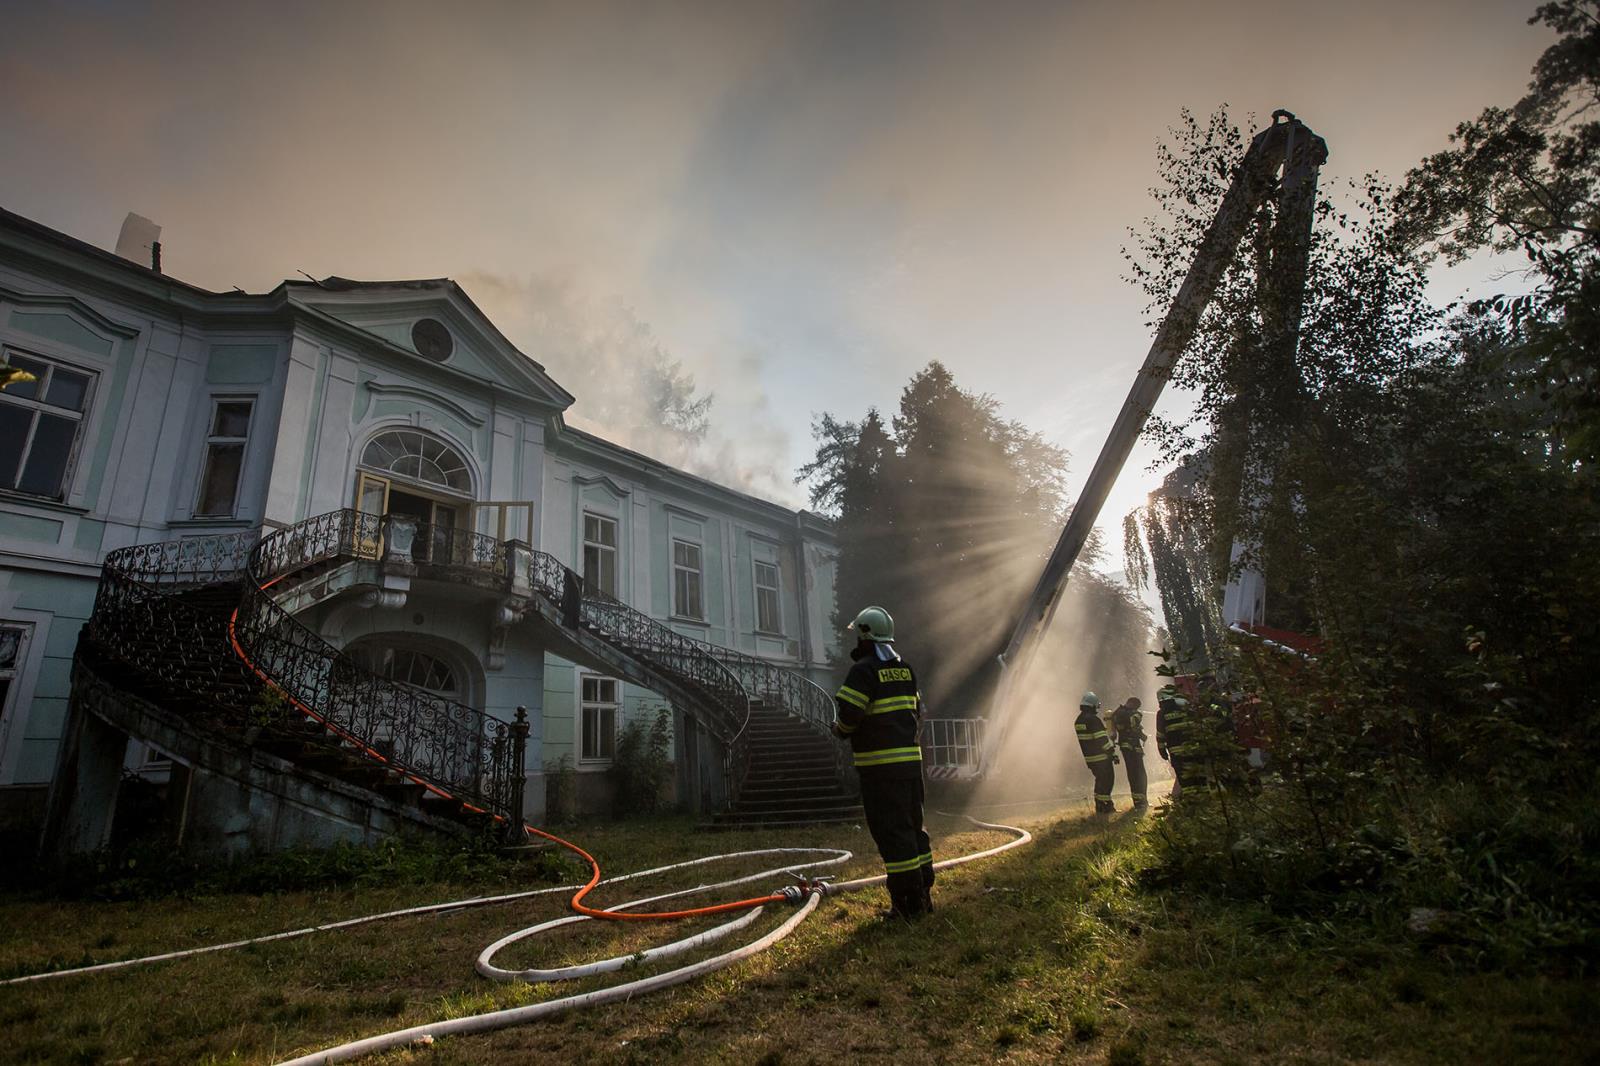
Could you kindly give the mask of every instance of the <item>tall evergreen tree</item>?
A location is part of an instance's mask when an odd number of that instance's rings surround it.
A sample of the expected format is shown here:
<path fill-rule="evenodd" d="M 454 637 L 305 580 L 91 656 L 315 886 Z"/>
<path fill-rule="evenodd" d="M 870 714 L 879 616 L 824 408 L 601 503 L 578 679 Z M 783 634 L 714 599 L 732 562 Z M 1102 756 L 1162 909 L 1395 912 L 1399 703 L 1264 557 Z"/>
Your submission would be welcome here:
<path fill-rule="evenodd" d="M 812 503 L 837 515 L 841 554 L 837 584 L 841 628 L 863 606 L 876 602 L 894 613 L 904 652 L 918 665 L 935 715 L 955 717 L 982 713 L 992 665 L 1041 569 L 1065 513 L 1066 453 L 1019 423 L 1004 419 L 994 398 L 963 390 L 945 366 L 933 361 L 908 382 L 889 428 L 873 410 L 858 424 L 822 415 L 815 424 L 817 455 L 798 472 L 809 483 Z M 1122 673 L 1136 680 L 1147 641 L 1144 610 L 1119 588 L 1085 572 L 1081 580 L 1086 595 L 1093 593 L 1111 639 L 1104 655 L 1137 664 Z"/>

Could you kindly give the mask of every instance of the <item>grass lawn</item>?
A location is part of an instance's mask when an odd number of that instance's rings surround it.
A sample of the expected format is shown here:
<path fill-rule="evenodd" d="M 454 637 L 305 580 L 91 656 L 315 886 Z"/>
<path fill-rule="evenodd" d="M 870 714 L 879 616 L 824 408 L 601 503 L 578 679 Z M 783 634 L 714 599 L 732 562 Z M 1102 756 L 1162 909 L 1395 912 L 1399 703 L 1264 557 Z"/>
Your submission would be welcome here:
<path fill-rule="evenodd" d="M 1101 826 L 1080 807 L 1015 820 L 1036 833 L 1033 845 L 941 876 L 934 915 L 914 926 L 880 924 L 881 890 L 825 900 L 791 937 L 755 960 L 656 995 L 482 1036 L 457 1038 L 372 1060 L 393 1063 L 830 1063 L 895 1059 L 902 1062 L 1333 1063 L 1592 1062 L 1595 981 L 1461 972 L 1426 948 L 1327 922 L 1283 922 L 1244 905 L 1189 900 L 1136 887 L 1146 831 L 1127 815 Z M 489 983 L 472 970 L 477 952 L 506 932 L 563 914 L 563 894 L 432 917 L 407 919 L 141 968 L 0 988 L 0 1062 L 265 1062 L 402 1026 L 569 995 L 644 975 L 649 969 L 555 986 Z M 535 886 L 513 873 L 492 884 L 466 882 L 123 902 L 50 902 L 15 894 L 0 897 L 0 977 L 194 946 L 393 908 Z M 873 849 L 864 830 L 813 829 L 766 834 L 695 833 L 685 820 L 585 827 L 572 832 L 611 875 L 711 853 L 769 846 L 839 846 L 859 855 L 841 877 L 874 872 Z M 497 963 L 550 966 L 628 953 L 683 936 L 697 926 L 590 923 L 510 948 Z M 617 886 L 601 899 L 604 905 L 774 865 L 757 859 Z M 929 823 L 940 857 L 992 846 L 1007 837 L 937 815 Z M 790 912 L 776 907 L 755 928 L 770 929 Z"/>

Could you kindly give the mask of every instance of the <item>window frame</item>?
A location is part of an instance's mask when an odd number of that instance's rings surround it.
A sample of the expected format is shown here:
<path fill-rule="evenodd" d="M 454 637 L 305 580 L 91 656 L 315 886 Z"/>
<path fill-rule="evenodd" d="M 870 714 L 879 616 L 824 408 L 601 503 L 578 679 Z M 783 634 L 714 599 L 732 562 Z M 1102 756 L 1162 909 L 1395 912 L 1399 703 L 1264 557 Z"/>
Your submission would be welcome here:
<path fill-rule="evenodd" d="M 6 669 L 5 688 L 0 694 L 0 784 L 14 785 L 26 731 L 26 717 L 30 710 L 45 643 L 48 637 L 51 617 L 39 612 L 13 610 L 0 620 L 0 628 L 20 630 L 17 652 L 11 667 Z"/>
<path fill-rule="evenodd" d="M 704 551 L 703 544 L 684 537 L 670 537 L 672 582 L 671 593 L 671 617 L 701 623 L 707 622 L 705 598 L 704 563 Z M 679 574 L 692 575 L 695 611 L 690 611 L 680 600 Z M 678 546 L 693 550 L 696 563 L 692 566 L 678 561 Z"/>
<path fill-rule="evenodd" d="M 73 409 L 51 404 L 42 399 L 18 396 L 13 388 L 0 391 L 0 405 L 13 406 L 31 413 L 31 419 L 13 471 L 19 481 L 32 455 L 41 413 L 76 421 L 57 491 L 53 494 L 33 492 L 16 485 L 0 487 L 0 493 L 12 494 L 29 499 L 65 503 L 69 501 L 78 471 L 82 448 L 90 422 L 101 370 L 55 355 L 45 355 L 33 349 L 6 344 L 0 347 L 0 359 L 14 366 L 13 356 L 45 365 L 49 372 L 35 384 L 38 395 L 43 396 L 59 367 L 86 379 L 81 408 Z"/>
<path fill-rule="evenodd" d="M 432 430 L 405 423 L 382 425 L 373 430 L 356 453 L 356 467 L 403 484 L 423 487 L 428 491 L 469 501 L 475 500 L 478 480 L 469 456 L 470 450 L 459 445 L 452 439 Z M 438 469 L 443 480 L 436 480 L 424 475 L 424 461 Z M 406 460 L 417 459 L 417 473 L 394 469 Z M 375 446 L 390 454 L 387 466 L 372 454 Z M 440 457 L 448 457 L 454 463 L 446 470 L 439 462 Z M 432 457 L 427 454 L 428 445 L 436 446 L 440 454 Z M 460 484 L 452 483 L 452 475 L 456 475 Z M 417 450 L 410 450 L 414 441 Z M 388 438 L 394 438 L 393 448 Z"/>
<path fill-rule="evenodd" d="M 619 591 L 621 585 L 620 562 L 620 523 L 617 517 L 585 508 L 581 513 L 581 549 L 580 553 L 581 575 L 586 587 L 620 600 Z M 609 551 L 611 559 L 611 588 L 605 588 L 602 582 L 590 583 L 588 561 L 590 548 L 595 548 L 597 576 L 604 577 L 603 557 Z M 608 545 L 602 541 L 589 539 L 589 522 L 591 518 L 600 523 L 609 523 L 612 531 L 612 543 Z"/>
<path fill-rule="evenodd" d="M 617 738 L 621 731 L 621 719 L 623 703 L 622 684 L 620 679 L 598 673 L 579 671 L 576 691 L 578 711 L 575 745 L 576 762 L 583 769 L 606 769 L 614 763 Z M 592 712 L 597 716 L 610 715 L 610 754 L 588 755 L 589 718 Z M 589 699 L 585 689 L 591 681 L 597 686 L 595 699 Z M 597 728 L 597 739 L 603 747 L 605 732 L 602 725 Z M 611 696 L 609 700 L 601 698 L 603 687 L 610 685 Z"/>
<path fill-rule="evenodd" d="M 752 570 L 755 607 L 755 631 L 760 634 L 782 637 L 786 635 L 784 629 L 781 567 L 777 562 L 756 558 L 752 558 Z M 762 611 L 762 592 L 771 590 L 775 625 L 770 627 L 763 624 Z M 773 584 L 764 586 L 761 581 L 761 567 L 769 567 L 773 575 Z"/>
<path fill-rule="evenodd" d="M 193 504 L 190 514 L 193 518 L 216 519 L 230 519 L 238 516 L 240 492 L 244 482 L 249 453 L 249 445 L 259 404 L 257 395 L 212 394 L 209 418 L 206 423 L 206 433 L 201 445 L 200 466 Z M 226 511 L 202 511 L 213 445 L 238 445 L 240 449 L 239 465 L 229 505 Z M 221 436 L 215 432 L 219 412 L 222 404 L 249 404 L 244 437 Z"/>

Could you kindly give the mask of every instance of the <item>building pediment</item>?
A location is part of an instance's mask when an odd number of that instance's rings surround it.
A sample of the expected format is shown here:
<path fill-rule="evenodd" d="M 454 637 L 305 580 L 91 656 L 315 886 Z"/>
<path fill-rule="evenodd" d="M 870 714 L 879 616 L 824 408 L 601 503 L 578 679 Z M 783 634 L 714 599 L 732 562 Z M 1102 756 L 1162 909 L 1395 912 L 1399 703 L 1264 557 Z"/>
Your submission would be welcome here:
<path fill-rule="evenodd" d="M 316 282 L 286 282 L 291 301 L 361 330 L 390 347 L 410 354 L 420 362 L 439 365 L 521 395 L 558 413 L 572 404 L 575 398 L 550 377 L 541 364 L 511 343 L 455 282 L 445 279 L 381 282 L 364 282 L 332 277 Z"/>

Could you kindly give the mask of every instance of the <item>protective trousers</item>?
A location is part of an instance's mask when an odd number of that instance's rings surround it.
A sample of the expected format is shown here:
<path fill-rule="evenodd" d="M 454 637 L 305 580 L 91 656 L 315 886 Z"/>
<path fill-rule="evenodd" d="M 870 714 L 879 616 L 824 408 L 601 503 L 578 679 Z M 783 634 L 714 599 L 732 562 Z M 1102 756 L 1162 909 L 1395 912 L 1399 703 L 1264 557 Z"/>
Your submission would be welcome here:
<path fill-rule="evenodd" d="M 1098 761 L 1092 762 L 1089 765 L 1094 777 L 1094 793 L 1096 813 L 1111 813 L 1115 810 L 1111 797 L 1114 786 L 1114 765 L 1108 756 Z"/>
<path fill-rule="evenodd" d="M 1147 790 L 1147 772 L 1144 760 L 1144 754 L 1141 748 L 1123 747 L 1120 752 L 1126 771 L 1135 810 L 1148 807 Z"/>
<path fill-rule="evenodd" d="M 862 801 L 869 830 L 884 862 L 892 911 L 907 915 L 922 914 L 931 904 L 929 893 L 934 881 L 931 841 L 923 825 L 924 784 L 917 764 L 917 775 L 860 773 Z"/>

